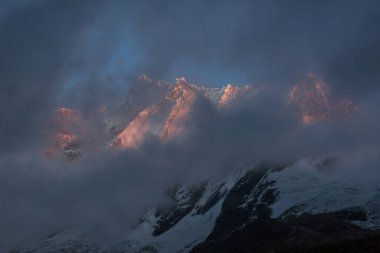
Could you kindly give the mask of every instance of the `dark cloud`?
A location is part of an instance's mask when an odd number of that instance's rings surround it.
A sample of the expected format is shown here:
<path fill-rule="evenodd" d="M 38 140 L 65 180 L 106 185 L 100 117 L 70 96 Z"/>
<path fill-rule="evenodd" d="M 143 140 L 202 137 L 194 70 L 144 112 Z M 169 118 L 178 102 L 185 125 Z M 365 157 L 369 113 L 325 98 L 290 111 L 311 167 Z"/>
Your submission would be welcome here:
<path fill-rule="evenodd" d="M 357 23 L 351 25 L 353 32 L 346 39 L 341 41 L 341 45 L 339 49 L 332 53 L 332 56 L 326 62 L 325 68 L 327 80 L 336 85 L 336 92 L 344 93 L 352 97 L 360 99 L 366 98 L 375 92 L 378 93 L 378 89 L 380 81 L 380 77 L 378 69 L 380 68 L 380 48 L 377 46 L 380 42 L 380 33 L 377 31 L 380 26 L 380 18 L 377 14 L 380 10 L 380 6 L 374 3 L 358 14 L 355 13 L 351 16 L 360 17 Z"/>
<path fill-rule="evenodd" d="M 129 6 L 128 18 L 133 37 L 141 45 L 146 58 L 139 70 L 146 71 L 159 78 L 167 79 L 177 75 L 191 76 L 195 81 L 220 83 L 220 79 L 232 80 L 222 72 L 226 72 L 233 76 L 242 76 L 251 82 L 275 83 L 280 88 L 298 80 L 304 73 L 315 72 L 340 88 L 347 87 L 347 79 L 352 83 L 351 87 L 357 87 L 354 77 L 360 75 L 373 79 L 379 75 L 375 73 L 377 57 L 371 57 L 377 50 L 379 20 L 376 14 L 379 7 L 377 1 L 321 1 L 317 2 L 303 1 L 241 1 L 237 4 L 230 1 L 198 1 L 194 2 L 178 1 L 166 3 L 143 2 Z M 203 72 L 204 67 L 212 72 L 208 75 Z"/>
<path fill-rule="evenodd" d="M 118 240 L 134 223 L 144 209 L 163 199 L 162 192 L 173 183 L 224 176 L 240 165 L 265 160 L 284 162 L 306 156 L 322 156 L 334 153 L 354 153 L 363 160 L 377 161 L 376 154 L 369 158 L 361 153 L 369 151 L 376 153 L 379 145 L 378 129 L 379 67 L 379 22 L 377 1 L 241 1 L 211 1 L 38 1 L 1 4 L 0 21 L 0 161 L 0 245 L 15 246 L 22 242 L 29 243 L 59 229 L 78 226 L 95 234 L 97 238 Z M 164 143 L 152 135 L 139 149 L 116 152 L 87 153 L 78 161 L 68 163 L 40 158 L 40 152 L 47 120 L 58 105 L 81 109 L 86 116 L 101 105 L 113 106 L 124 97 L 129 85 L 142 72 L 157 78 L 172 80 L 177 75 L 184 75 L 195 82 L 223 85 L 228 81 L 249 82 L 270 86 L 253 99 L 237 101 L 231 108 L 220 111 L 208 101 L 200 98 L 195 104 L 188 126 L 189 135 Z M 303 127 L 293 109 L 287 103 L 286 93 L 289 87 L 309 72 L 313 72 L 331 86 L 335 96 L 351 96 L 358 107 L 352 117 L 338 122 L 325 122 Z"/>
<path fill-rule="evenodd" d="M 89 2 L 82 1 L 48 2 L 37 1 L 36 4 L 24 4 L 19 7 L 15 7 L 1 18 L 0 29 L 0 52 L 1 56 L 0 61 L 0 114 L 1 120 L 0 131 L 2 142 L 0 148 L 2 152 L 20 148 L 31 143 L 40 128 L 39 124 L 47 114 L 62 88 L 63 83 L 70 73 L 70 61 L 75 58 L 81 44 L 81 36 L 93 21 L 96 10 Z"/>

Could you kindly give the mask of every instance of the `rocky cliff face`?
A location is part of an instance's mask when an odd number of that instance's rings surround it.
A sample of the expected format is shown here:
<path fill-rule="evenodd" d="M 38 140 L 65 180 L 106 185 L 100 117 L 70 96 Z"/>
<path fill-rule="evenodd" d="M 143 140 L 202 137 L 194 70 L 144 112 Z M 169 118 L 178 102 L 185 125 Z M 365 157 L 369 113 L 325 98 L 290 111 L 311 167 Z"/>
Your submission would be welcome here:
<path fill-rule="evenodd" d="M 189 116 L 197 99 L 201 97 L 208 100 L 216 105 L 216 107 L 225 107 L 232 101 L 248 94 L 254 95 L 252 86 L 246 86 L 241 88 L 228 85 L 224 88 L 207 88 L 197 85 L 188 83 L 185 78 L 177 78 L 175 83 L 171 85 L 160 81 L 154 81 L 144 76 L 140 81 L 144 83 L 139 88 L 135 87 L 131 88 L 132 92 L 127 98 L 127 102 L 128 108 L 139 108 L 141 109 L 131 121 L 126 123 L 126 126 L 115 138 L 112 145 L 127 148 L 138 146 L 143 140 L 145 135 L 152 134 L 158 136 L 160 139 L 165 140 L 185 134 L 185 126 L 188 125 Z M 153 93 L 157 93 L 154 98 L 146 100 L 144 104 L 145 108 L 135 105 L 135 96 L 145 95 L 142 98 L 146 96 L 150 97 Z M 145 84 L 148 83 L 153 86 L 154 91 L 146 92 L 145 93 L 139 90 L 152 89 Z"/>
<path fill-rule="evenodd" d="M 141 220 L 132 231 L 127 231 L 123 240 L 113 245 L 102 245 L 87 239 L 74 230 L 67 230 L 50 237 L 34 250 L 19 250 L 23 252 L 156 252 L 164 253 L 175 252 L 337 252 L 352 252 L 365 246 L 368 251 L 379 249 L 380 207 L 380 189 L 376 183 L 379 179 L 357 184 L 329 176 L 327 166 L 335 161 L 332 157 L 320 159 L 304 159 L 286 164 L 257 164 L 236 170 L 225 178 L 179 185 L 174 182 L 167 190 L 169 202 L 151 208 L 141 215 Z M 256 91 L 251 86 L 237 87 L 229 85 L 223 88 L 207 88 L 189 83 L 183 78 L 178 78 L 174 84 L 153 80 L 143 75 L 136 84 L 132 86 L 124 104 L 115 112 L 105 112 L 102 116 L 102 120 L 96 129 L 101 129 L 100 139 L 98 131 L 89 130 L 89 124 L 80 112 L 65 108 L 57 110 L 58 133 L 54 136 L 55 144 L 45 153 L 48 157 L 61 152 L 69 160 L 78 159 L 82 151 L 91 145 L 120 149 L 138 148 L 147 136 L 154 136 L 164 142 L 171 138 L 185 134 L 188 117 L 198 98 L 207 99 L 219 110 L 223 110 L 233 101 L 242 97 L 255 95 Z M 305 83 L 295 86 L 290 93 L 290 100 L 296 107 L 304 124 L 311 124 L 319 120 L 328 120 L 335 113 L 346 116 L 353 110 L 352 104 L 332 101 L 323 83 L 312 78 Z"/>
<path fill-rule="evenodd" d="M 255 91 L 252 87 L 247 85 L 241 88 L 230 85 L 222 88 L 208 88 L 198 85 L 188 83 L 185 78 L 177 78 L 175 83 L 171 84 L 164 81 L 153 80 L 146 76 L 142 76 L 130 88 L 124 103 L 109 110 L 105 108 L 98 109 L 91 119 L 84 117 L 80 111 L 68 108 L 59 108 L 53 120 L 55 128 L 50 146 L 43 151 L 45 157 L 61 156 L 70 161 L 80 157 L 84 146 L 86 150 L 108 147 L 135 148 L 142 144 L 146 136 L 156 136 L 163 141 L 186 134 L 185 126 L 189 124 L 189 116 L 197 99 L 201 98 L 206 99 L 212 103 L 218 108 L 225 108 L 234 100 L 247 96 L 255 96 Z"/>
<path fill-rule="evenodd" d="M 132 231 L 127 233 L 124 240 L 116 244 L 104 246 L 76 237 L 76 241 L 66 239 L 68 231 L 55 235 L 54 240 L 48 239 L 49 243 L 31 252 L 55 252 L 59 251 L 70 252 L 254 252 L 375 252 L 380 246 L 379 242 L 380 236 L 379 227 L 380 193 L 377 184 L 351 185 L 344 181 L 329 180 L 321 168 L 322 162 L 303 160 L 290 164 L 275 165 L 259 164 L 250 169 L 238 170 L 223 180 L 203 182 L 190 185 L 175 185 L 167 191 L 170 201 L 164 205 L 152 208 L 143 215 L 139 225 Z M 366 249 L 369 251 L 353 251 Z"/>
<path fill-rule="evenodd" d="M 312 124 L 321 120 L 334 120 L 343 118 L 349 116 L 355 109 L 353 102 L 347 98 L 332 99 L 328 88 L 324 82 L 317 79 L 314 75 L 310 74 L 299 83 L 293 86 L 289 94 L 289 101 L 296 106 L 297 109 L 304 124 Z"/>
<path fill-rule="evenodd" d="M 152 212 L 134 232 L 130 239 L 143 244 L 149 245 L 159 252 L 306 252 L 321 252 L 333 249 L 347 249 L 346 244 L 360 249 L 367 240 L 373 241 L 380 236 L 378 229 L 380 220 L 376 214 L 380 206 L 378 188 L 375 184 L 351 185 L 344 182 L 326 178 L 326 172 L 321 168 L 323 161 L 302 160 L 291 164 L 276 165 L 260 164 L 249 170 L 243 171 L 238 171 L 223 182 L 215 183 L 209 182 L 197 188 L 179 188 L 176 194 L 182 197 L 177 199 L 166 213 Z M 162 221 L 169 221 L 165 231 L 156 232 L 157 224 L 163 224 Z M 141 240 L 141 233 L 136 236 L 143 226 L 148 236 Z M 379 249 L 379 243 L 374 243 L 372 249 Z M 198 222 L 203 221 L 207 216 L 208 223 Z M 183 196 L 187 196 L 185 201 L 180 201 Z"/>
<path fill-rule="evenodd" d="M 348 209 L 329 213 L 317 214 L 310 214 L 306 213 L 299 216 L 288 216 L 282 219 L 275 219 L 268 217 L 260 217 L 240 228 L 229 233 L 222 237 L 212 239 L 210 238 L 193 248 L 190 252 L 194 253 L 207 252 L 282 252 L 375 252 L 380 249 L 380 244 L 378 240 L 380 237 L 380 232 L 361 228 L 351 222 L 358 220 L 365 220 L 365 213 L 360 209 Z"/>
<path fill-rule="evenodd" d="M 191 125 L 189 117 L 194 108 L 194 104 L 199 99 L 204 99 L 213 104 L 217 110 L 223 111 L 235 102 L 247 98 L 252 99 L 261 89 L 247 85 L 240 87 L 228 84 L 224 87 L 218 88 L 211 88 L 189 83 L 182 77 L 176 79 L 175 83 L 171 84 L 165 81 L 153 80 L 146 76 L 141 76 L 130 88 L 125 100 L 121 105 L 110 108 L 102 108 L 96 111 L 95 116 L 89 117 L 76 110 L 68 108 L 59 108 L 56 113 L 54 123 L 56 127 L 52 143 L 43 153 L 48 157 L 62 153 L 67 160 L 74 160 L 80 157 L 84 150 L 108 147 L 131 148 L 139 147 L 144 141 L 147 136 L 155 136 L 163 141 L 186 135 L 186 127 Z M 325 83 L 311 74 L 298 84 L 294 85 L 289 93 L 289 105 L 293 106 L 301 121 L 307 125 L 326 120 L 337 120 L 349 116 L 356 108 L 349 98 L 336 98 L 331 95 Z"/>

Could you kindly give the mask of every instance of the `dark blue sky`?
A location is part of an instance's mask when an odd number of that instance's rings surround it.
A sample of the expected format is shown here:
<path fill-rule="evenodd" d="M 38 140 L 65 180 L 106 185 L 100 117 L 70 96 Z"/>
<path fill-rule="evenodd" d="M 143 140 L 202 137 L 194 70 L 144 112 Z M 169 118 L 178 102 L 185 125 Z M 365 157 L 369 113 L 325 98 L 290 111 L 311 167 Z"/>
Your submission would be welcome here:
<path fill-rule="evenodd" d="M 13 26 L 13 30 L 3 34 L 4 39 L 11 41 L 21 35 L 26 28 L 30 33 L 23 43 L 28 43 L 27 40 L 44 43 L 43 40 L 56 39 L 54 42 L 46 41 L 47 46 L 61 47 L 68 46 L 69 55 L 49 60 L 59 62 L 68 61 L 81 70 L 71 74 L 70 80 L 82 80 L 95 72 L 99 75 L 112 75 L 115 79 L 127 75 L 135 76 L 143 73 L 159 79 L 173 80 L 178 76 L 185 76 L 193 82 L 214 86 L 220 86 L 229 82 L 236 83 L 281 83 L 284 85 L 295 80 L 305 73 L 314 72 L 338 86 L 342 86 L 341 82 L 356 81 L 356 78 L 375 75 L 379 62 L 375 59 L 379 54 L 376 46 L 379 41 L 378 28 L 379 19 L 377 14 L 379 9 L 377 1 L 238 1 L 207 1 L 92 1 L 4 1 L 1 5 L 4 26 Z M 55 38 L 41 37 L 44 28 L 55 30 Z M 10 23 L 18 15 L 18 24 Z M 355 84 L 343 84 L 352 88 Z M 373 85 L 373 80 L 368 80 L 369 85 Z M 353 77 L 346 77 L 348 71 Z M 73 31 L 66 34 L 65 29 Z M 32 51 L 34 45 L 29 45 Z"/>

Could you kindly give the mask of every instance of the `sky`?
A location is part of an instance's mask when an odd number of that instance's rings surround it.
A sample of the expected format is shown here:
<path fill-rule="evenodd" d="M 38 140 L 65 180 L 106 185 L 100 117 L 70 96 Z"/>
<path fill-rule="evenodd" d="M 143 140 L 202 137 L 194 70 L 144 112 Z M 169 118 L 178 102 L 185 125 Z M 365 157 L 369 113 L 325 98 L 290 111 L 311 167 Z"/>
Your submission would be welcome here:
<path fill-rule="evenodd" d="M 22 0 L 18 1 L 0 1 L 0 199 L 0 245 L 11 247 L 29 244 L 59 229 L 78 226 L 89 231 L 98 231 L 97 238 L 120 238 L 146 207 L 164 198 L 162 191 L 174 182 L 189 178 L 196 180 L 228 174 L 240 162 L 264 160 L 286 161 L 311 156 L 318 156 L 334 153 L 354 154 L 359 160 L 351 164 L 362 164 L 357 173 L 365 173 L 365 167 L 374 167 L 379 157 L 380 46 L 380 4 L 377 0 L 288 1 L 218 1 L 214 0 L 194 1 L 103 1 L 69 0 L 65 1 Z M 210 87 L 221 87 L 229 83 L 263 85 L 272 91 L 252 101 L 242 101 L 231 111 L 220 114 L 207 102 L 200 100 L 191 115 L 195 131 L 191 138 L 163 145 L 158 139 L 151 138 L 137 150 L 86 156 L 76 163 L 66 164 L 46 160 L 40 156 L 48 119 L 60 105 L 78 109 L 85 113 L 99 107 L 123 100 L 131 87 L 142 73 L 159 80 L 174 82 L 176 77 L 185 76 L 190 82 Z M 348 119 L 334 123 L 328 122 L 306 127 L 301 126 L 284 105 L 285 96 L 291 87 L 311 72 L 328 85 L 334 98 L 349 97 L 359 109 Z"/>

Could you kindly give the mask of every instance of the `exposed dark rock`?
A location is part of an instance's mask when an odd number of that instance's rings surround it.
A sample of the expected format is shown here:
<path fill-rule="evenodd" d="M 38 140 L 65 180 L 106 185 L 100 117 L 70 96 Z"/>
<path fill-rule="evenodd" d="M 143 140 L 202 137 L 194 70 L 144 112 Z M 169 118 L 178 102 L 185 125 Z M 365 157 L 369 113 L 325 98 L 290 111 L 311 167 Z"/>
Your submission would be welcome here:
<path fill-rule="evenodd" d="M 220 184 L 215 191 L 211 194 L 210 195 L 205 204 L 202 206 L 197 207 L 196 215 L 203 215 L 217 203 L 218 203 L 220 199 L 224 197 L 227 191 L 226 189 L 222 190 L 222 188 L 224 184 Z"/>
<path fill-rule="evenodd" d="M 363 219 L 363 217 L 358 209 L 354 208 L 352 214 L 349 209 L 337 212 L 311 215 L 312 214 L 304 214 L 297 216 L 290 215 L 285 219 L 260 218 L 249 223 L 237 230 L 233 231 L 222 239 L 213 240 L 209 239 L 195 247 L 191 252 L 196 253 L 217 252 L 221 253 L 228 252 L 266 252 L 284 252 L 282 253 L 298 252 L 379 252 L 380 246 L 380 232 L 364 229 L 351 223 L 348 219 Z"/>
<path fill-rule="evenodd" d="M 156 213 L 156 217 L 158 217 L 158 220 L 154 228 L 153 236 L 157 236 L 167 231 L 176 224 L 185 216 L 192 211 L 195 205 L 202 196 L 206 188 L 206 183 L 201 183 L 190 186 L 186 189 L 180 190 L 177 187 L 168 193 L 172 200 L 169 204 L 160 208 Z"/>
<path fill-rule="evenodd" d="M 336 165 L 339 160 L 339 157 L 335 156 L 329 156 L 315 164 L 317 169 L 322 171 L 326 170 L 330 170 L 334 165 Z"/>
<path fill-rule="evenodd" d="M 221 213 L 217 219 L 214 227 L 208 238 L 210 240 L 223 238 L 227 234 L 234 230 L 238 229 L 252 219 L 263 216 L 264 217 L 269 217 L 272 211 L 267 207 L 275 201 L 276 195 L 275 191 L 270 188 L 274 182 L 266 181 L 264 180 L 269 171 L 279 171 L 286 167 L 286 165 L 271 165 L 262 163 L 253 169 L 247 172 L 235 185 L 228 193 L 222 207 Z"/>
<path fill-rule="evenodd" d="M 336 216 L 335 217 L 342 219 L 349 220 L 365 221 L 367 220 L 367 216 L 364 210 L 359 207 L 351 207 L 349 208 L 343 209 L 332 213 Z"/>
<path fill-rule="evenodd" d="M 143 248 L 136 252 L 137 253 L 159 253 L 159 252 L 154 246 L 150 245 L 144 247 Z"/>
<path fill-rule="evenodd" d="M 74 160 L 81 156 L 80 147 L 81 143 L 77 141 L 73 141 L 69 143 L 63 148 L 65 157 L 70 161 Z"/>
<path fill-rule="evenodd" d="M 242 206 L 247 200 L 248 195 L 265 174 L 266 170 L 261 169 L 255 170 L 248 171 L 246 175 L 242 177 L 228 193 L 225 200 L 223 204 L 221 213 L 217 219 L 213 230 L 208 238 L 213 239 L 223 237 L 227 233 L 241 226 L 247 222 L 250 212 L 248 208 Z"/>

